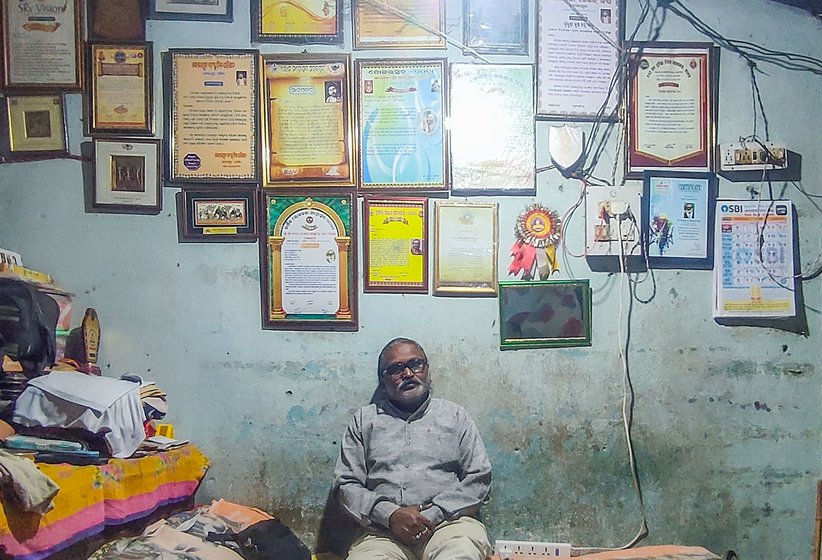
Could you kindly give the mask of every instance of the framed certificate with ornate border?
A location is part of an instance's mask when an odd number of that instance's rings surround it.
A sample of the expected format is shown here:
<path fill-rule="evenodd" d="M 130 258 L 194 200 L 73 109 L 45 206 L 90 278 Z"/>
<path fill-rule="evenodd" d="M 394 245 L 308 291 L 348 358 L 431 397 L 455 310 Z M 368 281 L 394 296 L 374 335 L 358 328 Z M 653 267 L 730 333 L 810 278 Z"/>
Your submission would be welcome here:
<path fill-rule="evenodd" d="M 446 48 L 445 29 L 445 0 L 352 0 L 352 14 L 355 49 L 413 49 Z"/>
<path fill-rule="evenodd" d="M 626 114 L 626 178 L 641 178 L 644 170 L 674 170 L 696 172 L 713 172 L 716 135 L 717 94 L 717 80 L 719 48 L 710 43 L 638 43 L 630 49 L 627 109 Z"/>
<path fill-rule="evenodd" d="M 466 53 L 474 52 L 484 54 L 528 55 L 528 0 L 510 0 L 503 2 L 496 0 L 463 0 L 463 27 L 464 43 L 469 49 Z"/>
<path fill-rule="evenodd" d="M 44 156 L 62 156 L 68 154 L 64 95 L 59 94 L 54 95 L 10 95 L 5 98 L 4 124 L 6 125 L 2 144 L 3 152 L 8 155 L 9 159 Z"/>
<path fill-rule="evenodd" d="M 263 185 L 277 187 L 295 185 L 339 186 L 354 187 L 356 183 L 356 165 L 353 134 L 351 129 L 353 105 L 350 64 L 350 58 L 346 55 L 327 54 L 299 55 L 264 54 L 262 91 L 264 126 Z"/>
<path fill-rule="evenodd" d="M 252 242 L 257 240 L 257 196 L 255 188 L 244 186 L 228 193 L 218 192 L 212 189 L 183 188 L 177 195 L 178 238 L 180 242 Z"/>
<path fill-rule="evenodd" d="M 83 11 L 80 0 L 43 0 L 15 1 L 2 1 L 3 73 L 3 89 L 15 89 L 82 90 L 82 76 Z"/>
<path fill-rule="evenodd" d="M 166 54 L 166 104 L 167 178 L 169 183 L 257 183 L 259 174 L 258 66 L 258 50 L 198 50 L 170 49 Z"/>
<path fill-rule="evenodd" d="M 356 197 L 353 191 L 346 193 L 314 191 L 278 193 L 262 191 L 260 203 L 262 235 L 260 246 L 260 262 L 262 297 L 262 328 L 278 330 L 358 331 L 357 299 L 356 218 Z"/>
<path fill-rule="evenodd" d="M 451 63 L 449 80 L 450 102 L 451 190 L 454 195 L 536 195 L 536 158 L 534 108 L 534 74 L 532 65 Z"/>
<path fill-rule="evenodd" d="M 492 297 L 497 295 L 498 277 L 497 269 L 498 203 L 477 203 L 442 201 L 435 201 L 434 295 L 447 296 L 487 296 Z"/>
<path fill-rule="evenodd" d="M 291 0 L 287 2 L 279 0 L 251 0 L 252 28 L 252 40 L 256 43 L 343 43 L 343 0 Z"/>
<path fill-rule="evenodd" d="M 94 139 L 94 173 L 92 207 L 98 210 L 116 213 L 157 214 L 162 210 L 160 163 L 161 140 L 157 139 Z"/>
<path fill-rule="evenodd" d="M 375 192 L 446 192 L 448 175 L 448 137 L 444 124 L 447 100 L 444 93 L 446 87 L 445 60 L 383 60 L 370 59 L 356 61 L 358 98 L 357 119 L 359 126 L 358 151 L 360 177 L 359 188 L 360 193 Z"/>
<path fill-rule="evenodd" d="M 145 44 L 91 44 L 88 48 L 89 92 L 87 96 L 88 135 L 114 134 L 119 135 L 153 135 L 153 69 L 152 43 Z"/>
<path fill-rule="evenodd" d="M 616 121 L 622 84 L 618 80 L 622 62 L 620 55 L 624 25 L 623 2 L 617 0 L 597 2 L 589 0 L 537 0 L 537 118 L 566 120 L 594 120 L 602 118 Z"/>
<path fill-rule="evenodd" d="M 363 202 L 363 260 L 364 292 L 405 293 L 428 293 L 428 199 L 402 198 L 378 199 L 366 198 Z"/>

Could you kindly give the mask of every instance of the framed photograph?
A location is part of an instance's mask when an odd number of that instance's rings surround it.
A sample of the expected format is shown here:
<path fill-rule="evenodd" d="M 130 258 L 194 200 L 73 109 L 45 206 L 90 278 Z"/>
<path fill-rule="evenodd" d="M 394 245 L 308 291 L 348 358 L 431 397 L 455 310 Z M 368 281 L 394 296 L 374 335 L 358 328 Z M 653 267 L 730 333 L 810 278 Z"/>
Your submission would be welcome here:
<path fill-rule="evenodd" d="M 10 95 L 5 98 L 5 113 L 6 135 L 3 139 L 3 149 L 12 159 L 16 156 L 68 155 L 64 102 L 64 95 L 55 95 Z"/>
<path fill-rule="evenodd" d="M 3 89 L 81 90 L 83 73 L 82 67 L 83 17 L 80 0 L 37 0 L 32 2 L 18 2 L 4 1 L 2 5 L 3 69 Z"/>
<path fill-rule="evenodd" d="M 536 159 L 534 105 L 534 74 L 532 65 L 452 63 L 450 67 L 450 102 L 451 190 L 454 195 L 536 195 Z"/>
<path fill-rule="evenodd" d="M 192 20 L 226 22 L 233 22 L 233 15 L 232 0 L 149 0 L 150 4 L 149 19 Z"/>
<path fill-rule="evenodd" d="M 160 160 L 161 141 L 157 139 L 119 139 L 115 140 L 95 139 L 93 144 L 94 156 L 94 170 L 92 208 L 117 213 L 157 214 L 162 210 Z"/>
<path fill-rule="evenodd" d="M 445 296 L 496 296 L 498 283 L 497 261 L 498 247 L 498 203 L 477 203 L 442 201 L 435 201 L 435 210 L 434 295 Z"/>
<path fill-rule="evenodd" d="M 178 238 L 180 242 L 252 242 L 257 240 L 257 196 L 254 188 L 244 187 L 239 189 L 233 189 L 228 193 L 218 193 L 213 189 L 183 188 L 177 195 Z"/>
<path fill-rule="evenodd" d="M 528 55 L 528 0 L 512 0 L 503 3 L 496 0 L 463 0 L 463 36 L 463 42 L 469 49 L 466 53 L 518 55 Z"/>
<path fill-rule="evenodd" d="M 257 183 L 259 177 L 258 50 L 196 50 L 170 49 L 166 54 L 166 104 L 167 178 L 170 183 Z"/>
<path fill-rule="evenodd" d="M 623 61 L 620 56 L 624 25 L 624 2 L 568 2 L 564 0 L 537 0 L 537 6 L 537 116 L 542 119 L 573 120 L 616 120 L 623 85 L 618 81 Z"/>
<path fill-rule="evenodd" d="M 87 135 L 142 135 L 151 136 L 154 130 L 153 109 L 153 88 L 152 43 L 138 44 L 91 44 L 88 48 L 89 91 L 87 95 Z"/>
<path fill-rule="evenodd" d="M 428 293 L 428 222 L 427 199 L 372 199 L 366 198 L 363 202 L 363 260 L 364 292 L 403 293 Z"/>
<path fill-rule="evenodd" d="M 626 128 L 626 178 L 641 178 L 644 170 L 674 170 L 692 172 L 713 172 L 716 137 L 718 48 L 710 43 L 639 43 L 630 49 Z"/>
<path fill-rule="evenodd" d="M 262 328 L 275 330 L 358 331 L 357 297 L 356 220 L 356 197 L 353 191 L 346 193 L 303 192 L 299 194 L 262 191 L 260 209 L 262 214 L 260 222 L 263 229 L 260 247 L 260 262 L 262 299 Z"/>
<path fill-rule="evenodd" d="M 715 203 L 717 195 L 717 177 L 710 173 L 691 173 L 671 171 L 645 171 L 644 176 L 642 201 L 643 223 L 645 230 L 643 234 L 644 244 L 650 268 L 713 269 L 713 238 Z"/>
<path fill-rule="evenodd" d="M 588 279 L 576 280 L 516 282 L 500 281 L 499 307 L 500 345 L 501 350 L 511 349 L 592 346 L 592 299 Z"/>
<path fill-rule="evenodd" d="M 252 41 L 256 43 L 343 43 L 343 0 L 291 0 L 287 2 L 280 0 L 251 0 L 252 32 Z"/>
<path fill-rule="evenodd" d="M 445 0 L 392 0 L 388 2 L 384 0 L 352 0 L 352 12 L 355 49 L 443 49 L 447 46 L 445 36 Z"/>
<path fill-rule="evenodd" d="M 87 41 L 92 42 L 145 42 L 145 23 L 147 12 L 144 0 L 86 0 L 87 12 Z"/>
<path fill-rule="evenodd" d="M 444 123 L 446 112 L 445 59 L 430 60 L 360 60 L 356 62 L 358 97 L 358 120 L 359 125 L 358 154 L 360 176 L 359 189 L 361 193 L 374 192 L 448 192 L 448 137 Z"/>
<path fill-rule="evenodd" d="M 263 186 L 312 185 L 354 187 L 356 183 L 356 165 L 352 126 L 353 99 L 351 86 L 350 57 L 346 55 L 297 55 L 263 54 L 263 111 L 264 123 Z"/>

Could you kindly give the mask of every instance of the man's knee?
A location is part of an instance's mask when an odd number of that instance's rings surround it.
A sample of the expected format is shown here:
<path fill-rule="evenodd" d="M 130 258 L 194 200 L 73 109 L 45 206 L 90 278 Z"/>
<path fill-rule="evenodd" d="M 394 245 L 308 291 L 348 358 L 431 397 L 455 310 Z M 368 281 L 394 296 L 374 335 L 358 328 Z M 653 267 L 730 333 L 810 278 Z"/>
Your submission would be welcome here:
<path fill-rule="evenodd" d="M 490 553 L 490 546 L 484 525 L 475 519 L 465 517 L 446 524 L 437 529 L 423 555 L 423 560 L 484 560 Z"/>

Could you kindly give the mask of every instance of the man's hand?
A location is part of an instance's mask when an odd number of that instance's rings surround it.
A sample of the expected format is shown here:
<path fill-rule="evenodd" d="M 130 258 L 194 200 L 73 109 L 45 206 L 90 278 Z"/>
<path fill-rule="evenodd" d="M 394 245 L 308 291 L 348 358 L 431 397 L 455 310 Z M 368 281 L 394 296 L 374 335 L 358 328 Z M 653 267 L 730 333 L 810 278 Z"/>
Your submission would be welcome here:
<path fill-rule="evenodd" d="M 389 527 L 393 535 L 404 544 L 411 546 L 415 546 L 426 543 L 431 536 L 435 528 L 431 522 L 425 517 L 421 513 L 422 506 L 405 506 L 398 509 L 389 517 Z"/>

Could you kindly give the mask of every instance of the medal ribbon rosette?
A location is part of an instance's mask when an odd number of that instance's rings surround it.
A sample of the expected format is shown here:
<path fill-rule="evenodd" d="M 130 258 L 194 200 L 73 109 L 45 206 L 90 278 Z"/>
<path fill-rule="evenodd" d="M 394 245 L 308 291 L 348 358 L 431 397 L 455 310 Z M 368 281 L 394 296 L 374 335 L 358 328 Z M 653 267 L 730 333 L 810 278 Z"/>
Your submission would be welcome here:
<path fill-rule="evenodd" d="M 558 270 L 556 251 L 561 235 L 561 220 L 556 212 L 538 204 L 533 204 L 517 217 L 515 228 L 515 236 L 517 240 L 511 249 L 512 262 L 509 268 L 509 275 L 523 274 L 522 280 L 530 280 L 536 278 L 538 273 L 541 279 L 545 279 Z"/>

